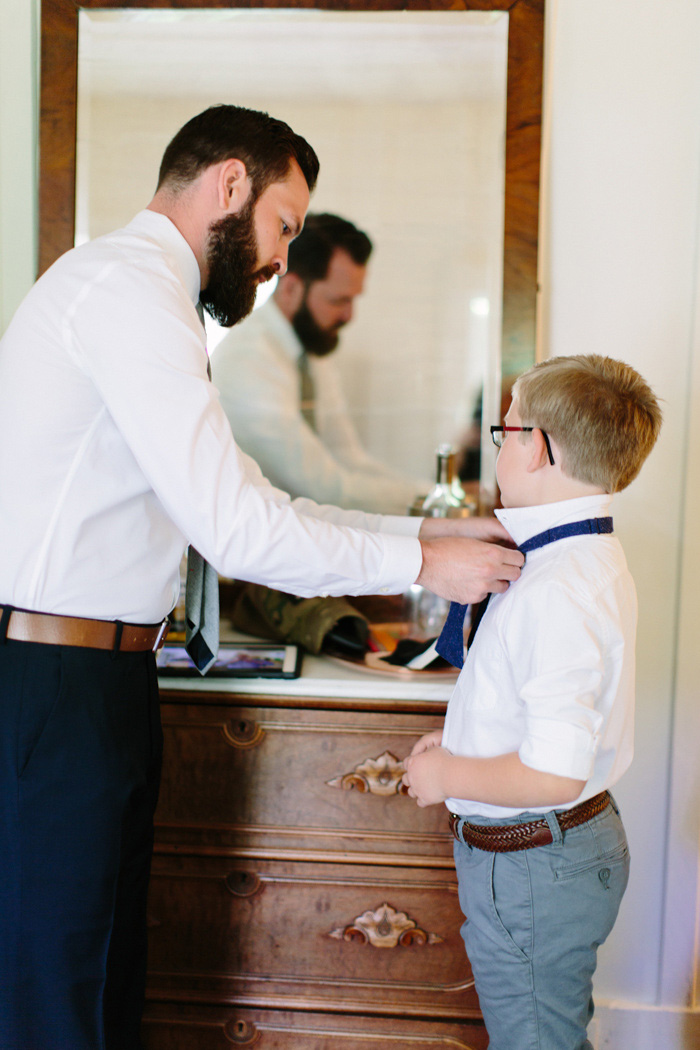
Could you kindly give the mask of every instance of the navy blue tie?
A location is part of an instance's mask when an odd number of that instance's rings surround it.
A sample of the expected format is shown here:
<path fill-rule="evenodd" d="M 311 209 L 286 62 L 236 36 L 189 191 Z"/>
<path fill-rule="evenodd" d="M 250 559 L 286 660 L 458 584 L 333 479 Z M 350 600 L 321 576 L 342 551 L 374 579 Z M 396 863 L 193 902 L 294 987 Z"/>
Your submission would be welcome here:
<path fill-rule="evenodd" d="M 580 535 L 612 534 L 613 530 L 613 517 L 588 519 L 559 526 L 542 532 L 525 541 L 518 549 L 524 554 L 564 538 Z M 464 660 L 464 621 L 468 605 L 452 602 L 446 620 L 436 646 L 437 653 L 454 666 L 462 668 Z M 489 595 L 475 607 L 467 647 L 470 647 L 491 595 Z"/>

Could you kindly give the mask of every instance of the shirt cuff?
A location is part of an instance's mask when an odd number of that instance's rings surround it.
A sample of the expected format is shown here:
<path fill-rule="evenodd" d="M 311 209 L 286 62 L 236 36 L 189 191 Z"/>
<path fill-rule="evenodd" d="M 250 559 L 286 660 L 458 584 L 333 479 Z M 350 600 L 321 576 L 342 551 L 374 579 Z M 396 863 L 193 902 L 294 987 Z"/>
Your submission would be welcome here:
<path fill-rule="evenodd" d="M 424 519 L 420 516 L 396 515 L 382 515 L 381 517 L 378 531 L 382 533 L 395 535 L 417 537 L 422 523 Z"/>
<path fill-rule="evenodd" d="M 388 594 L 403 593 L 415 582 L 422 568 L 422 550 L 421 545 L 417 538 L 391 534 L 386 534 L 381 537 L 384 545 L 384 557 L 376 594 Z"/>
<path fill-rule="evenodd" d="M 587 731 L 572 725 L 564 726 L 559 724 L 556 739 L 527 737 L 523 742 L 519 750 L 519 757 L 524 764 L 538 771 L 580 780 L 588 780 L 593 772 L 598 740 Z"/>

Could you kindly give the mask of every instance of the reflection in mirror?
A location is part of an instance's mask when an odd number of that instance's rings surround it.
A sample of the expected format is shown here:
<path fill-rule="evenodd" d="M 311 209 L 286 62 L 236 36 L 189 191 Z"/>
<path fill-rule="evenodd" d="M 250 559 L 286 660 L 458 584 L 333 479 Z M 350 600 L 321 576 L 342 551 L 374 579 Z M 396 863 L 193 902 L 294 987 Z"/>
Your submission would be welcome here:
<path fill-rule="evenodd" d="M 162 151 L 176 130 L 195 113 L 219 101 L 261 108 L 284 120 L 311 142 L 321 159 L 321 173 L 311 209 L 345 215 L 369 234 L 374 244 L 365 290 L 354 318 L 342 334 L 338 359 L 353 419 L 368 452 L 416 479 L 431 476 L 437 444 L 463 442 L 482 392 L 485 399 L 485 426 L 499 418 L 500 343 L 503 252 L 504 164 L 508 14 L 501 12 L 324 12 L 316 10 L 80 11 L 75 240 L 80 242 L 123 225 L 151 199 Z M 532 361 L 507 361 L 505 372 L 518 371 Z"/>

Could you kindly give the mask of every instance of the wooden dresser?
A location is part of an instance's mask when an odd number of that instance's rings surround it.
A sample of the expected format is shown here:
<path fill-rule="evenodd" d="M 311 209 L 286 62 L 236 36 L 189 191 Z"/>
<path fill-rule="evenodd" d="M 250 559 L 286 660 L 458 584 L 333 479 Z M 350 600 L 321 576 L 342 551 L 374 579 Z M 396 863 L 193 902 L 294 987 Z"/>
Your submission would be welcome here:
<path fill-rule="evenodd" d="M 440 724 L 452 682 L 408 682 L 341 668 L 330 660 L 307 657 L 299 681 L 247 681 L 229 692 L 207 681 L 162 690 L 165 755 L 149 904 L 150 944 L 149 974 L 143 1036 L 146 1050 L 231 1050 L 235 1047 L 288 1050 L 467 1050 L 482 1050 L 488 1043 L 459 929 L 461 918 L 445 807 L 420 808 L 399 792 L 400 762 L 421 734 Z"/>

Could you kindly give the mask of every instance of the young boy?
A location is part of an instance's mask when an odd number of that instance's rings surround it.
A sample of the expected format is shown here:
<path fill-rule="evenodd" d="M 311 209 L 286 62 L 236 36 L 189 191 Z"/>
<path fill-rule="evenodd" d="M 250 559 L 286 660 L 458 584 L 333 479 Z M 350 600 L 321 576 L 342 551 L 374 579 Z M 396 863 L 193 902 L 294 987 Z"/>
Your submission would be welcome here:
<path fill-rule="evenodd" d="M 492 1050 L 593 1050 L 585 1032 L 593 1012 L 592 985 L 597 949 L 612 929 L 627 882 L 629 861 L 625 832 L 610 790 L 630 765 L 633 747 L 635 589 L 609 516 L 610 496 L 632 482 L 655 443 L 662 414 L 652 390 L 629 365 L 599 356 L 551 358 L 518 378 L 504 427 L 492 428 L 499 451 L 497 475 L 504 509 L 495 513 L 527 556 L 520 582 L 491 599 L 475 634 L 449 706 L 444 729 L 422 737 L 406 762 L 405 782 L 420 807 L 445 802 L 451 812 L 461 907 L 467 917 L 462 929 Z"/>

